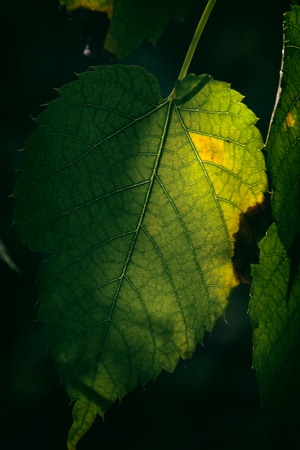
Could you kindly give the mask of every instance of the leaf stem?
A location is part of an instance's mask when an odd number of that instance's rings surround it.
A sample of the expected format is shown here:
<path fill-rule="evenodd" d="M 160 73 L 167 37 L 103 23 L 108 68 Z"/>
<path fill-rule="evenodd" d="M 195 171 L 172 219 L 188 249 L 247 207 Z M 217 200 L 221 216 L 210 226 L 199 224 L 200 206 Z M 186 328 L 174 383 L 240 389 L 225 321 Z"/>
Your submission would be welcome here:
<path fill-rule="evenodd" d="M 189 47 L 181 69 L 177 80 L 182 80 L 186 75 L 190 65 L 193 57 L 201 35 L 205 27 L 207 21 L 209 17 L 216 2 L 216 0 L 208 0 L 208 2 L 198 24 L 191 42 Z"/>

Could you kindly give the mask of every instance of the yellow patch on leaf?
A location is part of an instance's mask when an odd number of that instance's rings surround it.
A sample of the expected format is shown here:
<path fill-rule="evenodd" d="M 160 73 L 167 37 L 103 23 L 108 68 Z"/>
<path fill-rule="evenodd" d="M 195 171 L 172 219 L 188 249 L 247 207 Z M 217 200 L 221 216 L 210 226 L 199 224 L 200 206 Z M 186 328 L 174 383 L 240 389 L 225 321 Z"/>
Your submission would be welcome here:
<path fill-rule="evenodd" d="M 297 116 L 289 112 L 286 117 L 285 120 L 284 125 L 283 125 L 285 132 L 287 128 L 294 127 L 294 124 L 295 126 Z"/>
<path fill-rule="evenodd" d="M 212 162 L 218 165 L 223 165 L 224 151 L 224 147 L 225 143 L 224 140 L 213 137 L 192 132 L 188 132 L 193 143 L 196 148 L 201 160 L 206 161 Z"/>

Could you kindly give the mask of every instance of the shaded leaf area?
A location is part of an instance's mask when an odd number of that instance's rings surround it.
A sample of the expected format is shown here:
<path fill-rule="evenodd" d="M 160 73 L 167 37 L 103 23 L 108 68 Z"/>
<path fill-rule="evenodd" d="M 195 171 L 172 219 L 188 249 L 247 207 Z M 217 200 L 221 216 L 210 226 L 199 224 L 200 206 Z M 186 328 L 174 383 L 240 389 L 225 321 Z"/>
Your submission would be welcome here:
<path fill-rule="evenodd" d="M 296 435 L 299 417 L 298 411 L 300 396 L 300 351 L 299 347 L 300 337 L 300 305 L 299 301 L 300 293 L 300 274 L 298 269 L 290 294 L 289 302 L 286 302 L 291 261 L 288 257 L 277 233 L 277 228 L 274 223 L 260 243 L 260 264 L 253 266 L 253 280 L 251 288 L 250 317 L 254 329 L 253 340 L 253 366 L 257 370 L 256 374 L 259 382 L 262 404 L 266 410 L 269 424 L 273 429 L 273 434 L 284 440 L 284 448 L 298 448 L 299 441 Z"/>
<path fill-rule="evenodd" d="M 251 206 L 261 202 L 267 186 L 261 136 L 255 125 L 257 118 L 242 102 L 243 97 L 226 83 L 213 80 L 209 75 L 190 75 L 176 85 L 175 89 L 166 100 L 161 97 L 157 80 L 142 68 L 118 65 L 98 67 L 79 76 L 78 80 L 59 89 L 60 98 L 49 103 L 48 107 L 37 119 L 38 127 L 27 142 L 27 155 L 13 194 L 18 200 L 16 210 L 16 221 L 26 223 L 24 237 L 33 249 L 54 253 L 41 267 L 39 285 L 39 318 L 45 322 L 54 358 L 71 399 L 76 401 L 73 411 L 74 423 L 69 435 L 69 448 L 73 449 L 80 438 L 92 424 L 96 414 L 103 416 L 109 405 L 135 388 L 138 382 L 145 383 L 160 373 L 162 369 L 172 372 L 180 358 L 191 358 L 197 342 L 201 342 L 206 330 L 211 330 L 217 317 L 224 313 L 230 291 L 237 283 L 232 264 L 234 233 L 238 230 L 240 214 Z"/>
<path fill-rule="evenodd" d="M 142 44 L 145 39 L 155 43 L 166 27 L 171 18 L 182 20 L 190 9 L 194 0 L 187 0 L 183 2 L 182 0 L 78 0 L 60 0 L 60 4 L 65 5 L 68 11 L 72 11 L 78 8 L 86 8 L 93 11 L 106 12 L 111 21 L 104 44 L 104 48 L 121 59 L 128 55 Z"/>
<path fill-rule="evenodd" d="M 289 255 L 294 252 L 294 248 L 298 245 L 297 254 L 293 256 L 295 264 L 299 265 L 300 213 L 300 143 L 299 139 L 300 133 L 300 94 L 299 90 L 300 76 L 300 6 L 293 6 L 290 12 L 286 13 L 284 23 L 284 54 L 280 96 L 271 127 L 266 149 L 267 153 L 267 166 L 271 179 L 273 194 L 272 203 L 274 219 L 278 227 L 278 233 L 283 244 Z"/>

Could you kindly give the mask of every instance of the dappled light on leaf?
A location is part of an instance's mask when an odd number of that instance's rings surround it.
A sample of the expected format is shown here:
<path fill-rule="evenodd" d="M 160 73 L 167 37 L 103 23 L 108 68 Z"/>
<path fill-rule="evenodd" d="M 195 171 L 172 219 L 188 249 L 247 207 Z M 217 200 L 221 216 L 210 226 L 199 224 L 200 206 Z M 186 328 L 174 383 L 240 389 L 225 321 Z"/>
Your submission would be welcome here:
<path fill-rule="evenodd" d="M 263 200 L 263 193 L 267 186 L 261 136 L 255 125 L 257 118 L 242 102 L 242 97 L 226 83 L 215 81 L 211 77 L 190 75 L 176 85 L 175 92 L 166 99 L 161 97 L 157 80 L 142 68 L 127 66 L 101 66 L 80 75 L 78 80 L 60 88 L 59 95 L 37 119 L 38 127 L 27 143 L 27 155 L 13 194 L 17 198 L 16 221 L 25 223 L 25 239 L 35 250 L 52 252 L 50 258 L 42 265 L 39 280 L 39 318 L 45 322 L 54 358 L 71 399 L 75 401 L 74 422 L 69 437 L 69 448 L 73 449 L 79 439 L 92 424 L 96 414 L 103 416 L 109 405 L 135 388 L 138 382 L 145 383 L 160 373 L 162 369 L 172 372 L 180 358 L 190 358 L 206 332 L 212 330 L 217 317 L 224 313 L 230 291 L 238 284 L 232 263 L 234 248 L 234 234 L 239 228 L 240 214 Z"/>

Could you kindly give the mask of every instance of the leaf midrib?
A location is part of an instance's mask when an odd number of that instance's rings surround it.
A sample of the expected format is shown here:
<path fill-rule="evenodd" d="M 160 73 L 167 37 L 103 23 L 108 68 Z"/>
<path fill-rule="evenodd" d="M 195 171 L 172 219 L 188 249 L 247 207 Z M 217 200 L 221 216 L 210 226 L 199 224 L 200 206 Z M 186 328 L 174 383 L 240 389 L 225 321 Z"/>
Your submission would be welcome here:
<path fill-rule="evenodd" d="M 124 263 L 123 270 L 119 278 L 119 280 L 108 316 L 106 320 L 106 326 L 104 330 L 101 344 L 97 356 L 97 364 L 95 368 L 95 374 L 97 371 L 98 365 L 99 365 L 105 344 L 106 339 L 112 319 L 115 308 L 123 283 L 124 279 L 126 279 L 126 273 L 140 233 L 145 216 L 147 208 L 156 178 L 159 165 L 164 145 L 166 139 L 172 113 L 172 109 L 173 101 L 167 100 L 158 107 L 140 118 L 140 119 L 152 114 L 157 110 L 168 104 L 168 109 L 165 120 L 164 127 L 160 141 L 160 145 L 152 172 L 141 214 L 140 214 L 136 229 L 134 233 L 132 242 L 127 255 L 126 259 Z"/>

